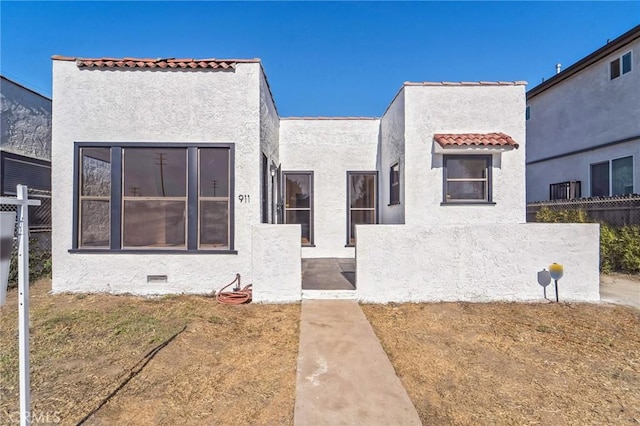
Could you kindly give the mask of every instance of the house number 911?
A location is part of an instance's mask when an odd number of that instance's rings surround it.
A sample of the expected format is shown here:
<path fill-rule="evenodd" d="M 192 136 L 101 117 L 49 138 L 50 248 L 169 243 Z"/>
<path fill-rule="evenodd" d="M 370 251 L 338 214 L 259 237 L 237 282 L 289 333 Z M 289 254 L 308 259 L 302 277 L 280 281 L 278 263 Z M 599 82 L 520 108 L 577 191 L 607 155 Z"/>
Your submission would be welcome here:
<path fill-rule="evenodd" d="M 242 194 L 238 196 L 240 203 L 250 203 L 250 195 Z"/>

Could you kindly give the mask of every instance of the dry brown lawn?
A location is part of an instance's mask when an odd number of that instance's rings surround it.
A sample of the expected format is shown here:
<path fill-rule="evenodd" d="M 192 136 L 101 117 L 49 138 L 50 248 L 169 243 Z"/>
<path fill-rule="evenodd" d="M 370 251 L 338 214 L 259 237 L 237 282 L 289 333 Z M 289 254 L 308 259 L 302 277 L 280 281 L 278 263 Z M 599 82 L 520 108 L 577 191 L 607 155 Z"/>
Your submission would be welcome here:
<path fill-rule="evenodd" d="M 225 306 L 217 304 L 214 299 L 195 296 L 174 296 L 151 299 L 131 296 L 48 294 L 51 282 L 44 280 L 31 285 L 31 357 L 32 409 L 35 415 L 49 415 L 50 422 L 60 418 L 60 424 L 76 424 L 88 415 L 86 425 L 134 424 L 139 425 L 222 424 L 292 424 L 293 417 L 300 305 L 259 305 Z M 15 288 L 9 292 L 8 303 L 0 309 L 0 424 L 10 424 L 17 419 L 18 399 L 17 296 Z M 176 337 L 155 353 L 150 352 L 177 333 Z"/>
<path fill-rule="evenodd" d="M 364 310 L 415 405 L 424 424 L 433 425 L 509 424 L 574 425 L 605 425 L 640 424 L 640 311 L 619 306 L 583 304 L 507 304 L 438 303 L 434 304 L 378 305 L 363 305 Z"/>
<path fill-rule="evenodd" d="M 32 411 L 64 424 L 76 424 L 85 418 L 87 425 L 293 424 L 300 305 L 267 305 L 223 306 L 209 298 L 194 296 L 172 296 L 156 298 L 101 295 L 49 295 L 50 282 L 46 280 L 33 284 L 31 294 Z M 425 424 L 572 424 L 640 424 L 640 311 L 631 308 L 584 304 L 500 304 L 440 303 L 436 304 L 364 305 L 364 309 Z M 17 294 L 11 289 L 8 302 L 0 311 L 0 424 L 11 424 L 18 416 Z"/>

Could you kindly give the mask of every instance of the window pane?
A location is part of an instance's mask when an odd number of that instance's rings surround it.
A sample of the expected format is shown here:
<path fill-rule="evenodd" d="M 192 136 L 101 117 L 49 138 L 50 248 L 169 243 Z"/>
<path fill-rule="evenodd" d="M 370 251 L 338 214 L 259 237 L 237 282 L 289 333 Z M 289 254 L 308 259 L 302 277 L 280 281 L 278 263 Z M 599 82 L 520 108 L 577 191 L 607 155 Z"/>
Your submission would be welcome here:
<path fill-rule="evenodd" d="M 158 197 L 186 197 L 186 149 L 178 148 L 124 148 L 124 182 L 123 193 L 127 196 Z"/>
<path fill-rule="evenodd" d="M 310 208 L 310 180 L 311 176 L 307 174 L 286 174 L 286 208 Z"/>
<path fill-rule="evenodd" d="M 81 181 L 81 196 L 110 196 L 111 169 L 110 158 L 110 148 L 81 148 L 81 168 L 82 172 Z"/>
<path fill-rule="evenodd" d="M 609 196 L 609 162 L 591 165 L 591 197 L 600 196 Z"/>
<path fill-rule="evenodd" d="M 630 156 L 612 161 L 612 195 L 616 195 L 633 194 L 633 157 Z"/>
<path fill-rule="evenodd" d="M 200 176 L 199 180 L 200 196 L 207 197 L 229 197 L 229 149 L 225 148 L 205 148 L 199 150 L 200 166 Z"/>
<path fill-rule="evenodd" d="M 103 201 L 85 200 L 81 202 L 81 230 L 80 245 L 84 247 L 109 247 L 110 239 L 110 205 L 109 201 Z"/>
<path fill-rule="evenodd" d="M 399 181 L 399 165 L 397 164 L 391 167 L 391 184 L 398 183 Z"/>
<path fill-rule="evenodd" d="M 461 158 L 449 157 L 446 162 L 447 174 L 447 178 L 486 178 L 487 166 L 487 158 Z"/>
<path fill-rule="evenodd" d="M 485 182 L 481 181 L 472 181 L 468 182 L 460 181 L 449 181 L 447 184 L 447 200 L 487 200 L 485 189 Z"/>
<path fill-rule="evenodd" d="M 622 74 L 625 74 L 631 71 L 632 65 L 632 60 L 631 62 L 632 57 L 631 52 L 628 53 L 622 56 Z"/>
<path fill-rule="evenodd" d="M 397 164 L 391 167 L 390 176 L 390 204 L 399 203 L 400 198 L 399 197 L 399 165 Z"/>
<path fill-rule="evenodd" d="M 123 247 L 185 247 L 185 231 L 186 203 L 182 201 L 140 201 L 124 200 L 123 229 Z"/>
<path fill-rule="evenodd" d="M 620 59 L 616 59 L 610 63 L 610 79 L 614 79 L 620 76 Z"/>
<path fill-rule="evenodd" d="M 302 210 L 294 211 L 288 210 L 290 211 L 286 211 L 286 224 L 301 224 L 301 231 L 302 239 L 301 237 L 302 244 L 311 244 L 310 210 Z"/>
<path fill-rule="evenodd" d="M 350 214 L 351 214 L 351 222 L 349 240 L 349 244 L 355 244 L 355 224 L 375 224 L 375 211 L 371 210 L 352 210 Z"/>
<path fill-rule="evenodd" d="M 353 208 L 375 208 L 375 194 L 376 190 L 375 186 L 375 176 L 370 174 L 368 175 L 349 174 L 349 185 L 350 205 Z"/>
<path fill-rule="evenodd" d="M 200 212 L 200 247 L 219 248 L 229 248 L 229 212 L 228 201 L 202 201 Z"/>

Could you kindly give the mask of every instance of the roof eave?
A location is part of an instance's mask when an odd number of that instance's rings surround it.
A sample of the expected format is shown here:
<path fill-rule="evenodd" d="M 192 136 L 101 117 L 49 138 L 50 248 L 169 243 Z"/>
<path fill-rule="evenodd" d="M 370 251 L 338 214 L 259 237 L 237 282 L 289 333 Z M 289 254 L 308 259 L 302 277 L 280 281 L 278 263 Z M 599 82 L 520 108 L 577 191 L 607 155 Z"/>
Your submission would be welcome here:
<path fill-rule="evenodd" d="M 628 31 L 567 68 L 563 71 L 555 75 L 544 82 L 534 87 L 526 93 L 527 100 L 545 91 L 579 72 L 602 59 L 615 51 L 639 38 L 640 38 L 640 25 L 637 26 Z"/>

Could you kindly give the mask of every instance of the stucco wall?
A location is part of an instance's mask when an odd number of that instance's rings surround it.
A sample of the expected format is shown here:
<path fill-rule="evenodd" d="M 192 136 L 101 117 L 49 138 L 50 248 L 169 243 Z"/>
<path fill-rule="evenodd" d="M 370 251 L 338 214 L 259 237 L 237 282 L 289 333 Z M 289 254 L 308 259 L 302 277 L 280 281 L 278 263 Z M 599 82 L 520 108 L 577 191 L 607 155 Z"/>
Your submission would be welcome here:
<path fill-rule="evenodd" d="M 356 289 L 359 300 L 380 303 L 395 302 L 450 301 L 460 300 L 478 302 L 497 300 L 510 301 L 543 300 L 543 289 L 537 282 L 537 272 L 554 262 L 564 265 L 564 276 L 559 282 L 559 301 L 599 301 L 599 224 L 484 224 L 479 225 L 434 225 L 422 226 L 400 225 L 357 226 L 357 241 Z M 547 290 L 547 297 L 552 298 L 554 293 L 551 285 Z"/>
<path fill-rule="evenodd" d="M 527 162 L 532 161 L 633 136 L 640 135 L 640 72 L 640 38 L 632 43 L 618 50 L 574 75 L 532 98 L 528 99 L 527 103 L 530 107 L 530 118 L 527 122 Z M 611 61 L 632 49 L 632 71 L 610 81 L 609 65 Z"/>
<path fill-rule="evenodd" d="M 300 225 L 254 225 L 253 230 L 253 253 L 252 258 L 253 280 L 253 301 L 259 303 L 287 303 L 301 300 L 301 249 L 300 245 L 301 231 Z"/>
<path fill-rule="evenodd" d="M 354 257 L 354 247 L 345 247 L 347 236 L 347 202 L 346 197 L 347 171 L 375 171 L 378 137 L 379 119 L 283 119 L 280 123 L 280 155 L 283 171 L 314 171 L 314 247 L 302 247 L 302 258 L 325 257 Z"/>
<path fill-rule="evenodd" d="M 525 221 L 525 94 L 524 85 L 488 85 L 462 86 L 406 84 L 404 88 L 405 100 L 405 167 L 404 171 L 405 189 L 405 220 L 406 224 L 455 223 L 517 223 Z M 519 149 L 493 154 L 492 198 L 496 205 L 451 205 L 441 206 L 443 199 L 443 156 L 434 152 L 433 136 L 437 133 L 486 133 L 502 132 L 511 136 L 519 145 Z"/>
<path fill-rule="evenodd" d="M 527 122 L 527 162 L 542 160 L 549 157 L 633 137 L 636 139 L 621 144 L 538 163 L 527 165 L 527 201 L 547 200 L 549 196 L 549 185 L 572 180 L 581 180 L 583 197 L 590 197 L 590 164 L 636 154 L 634 161 L 634 192 L 640 191 L 640 165 L 637 156 L 640 144 L 640 38 L 541 93 L 527 100 L 527 104 L 530 108 L 530 118 Z M 610 62 L 632 49 L 632 71 L 610 81 Z"/>
<path fill-rule="evenodd" d="M 53 224 L 53 291 L 105 291 L 144 294 L 192 292 L 199 293 L 208 292 L 230 281 L 239 272 L 247 283 L 251 281 L 251 226 L 260 222 L 260 186 L 259 173 L 260 139 L 259 79 L 260 67 L 258 63 L 237 64 L 235 70 L 133 70 L 79 69 L 73 61 L 53 61 L 53 112 L 52 177 L 54 199 Z M 75 141 L 106 142 L 230 142 L 235 144 L 235 203 L 235 247 L 238 255 L 190 254 L 101 254 L 67 253 L 72 246 L 73 188 L 73 149 Z M 168 275 L 168 283 L 147 284 L 146 275 Z M 237 194 L 250 194 L 250 203 L 239 203 Z"/>
<path fill-rule="evenodd" d="M 380 183 L 380 191 L 381 196 L 379 205 L 380 211 L 380 223 L 391 224 L 399 224 L 405 222 L 405 188 L 407 183 L 405 179 L 405 99 L 403 87 L 399 92 L 383 115 L 380 121 L 380 142 L 378 160 Z M 399 167 L 399 179 L 400 185 L 399 204 L 390 205 L 390 167 L 398 162 Z"/>
<path fill-rule="evenodd" d="M 590 165 L 623 157 L 633 156 L 634 182 L 634 193 L 640 192 L 640 137 L 632 141 L 582 153 L 559 158 L 533 164 L 527 165 L 527 201 L 541 201 L 549 199 L 549 185 L 569 181 L 581 181 L 581 197 L 591 197 L 590 170 Z"/>
<path fill-rule="evenodd" d="M 277 184 L 276 180 L 270 177 L 269 168 L 272 164 L 277 166 L 280 162 L 279 157 L 279 117 L 265 75 L 261 71 L 260 76 L 260 151 L 268 158 L 267 170 L 260 169 L 260 180 L 265 172 L 269 177 L 267 198 L 269 206 L 268 211 L 268 217 L 269 223 L 273 223 L 273 217 L 275 213 L 275 203 L 277 203 L 277 199 L 272 199 L 272 195 L 274 188 Z M 262 158 L 258 158 L 259 163 L 262 168 Z M 260 189 L 262 192 L 262 185 Z"/>
<path fill-rule="evenodd" d="M 0 149 L 34 158 L 45 160 L 51 160 L 51 130 L 52 122 L 51 113 L 52 109 L 51 100 L 2 77 L 0 81 L 0 108 L 1 112 L 0 139 Z"/>

